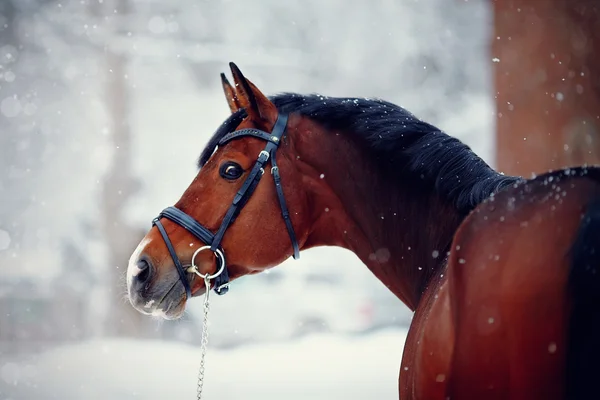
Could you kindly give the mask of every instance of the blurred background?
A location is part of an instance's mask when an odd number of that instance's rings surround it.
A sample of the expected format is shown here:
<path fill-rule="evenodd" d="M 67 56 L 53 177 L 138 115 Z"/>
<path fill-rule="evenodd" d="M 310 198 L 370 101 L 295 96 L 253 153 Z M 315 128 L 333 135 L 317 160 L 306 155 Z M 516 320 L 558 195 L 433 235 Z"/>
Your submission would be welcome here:
<path fill-rule="evenodd" d="M 159 211 L 175 202 L 196 174 L 196 159 L 211 134 L 229 114 L 218 76 L 232 60 L 266 94 L 288 91 L 339 96 L 379 97 L 400 105 L 470 145 L 486 161 L 503 172 L 527 176 L 562 166 L 600 162 L 600 57 L 600 13 L 594 1 L 474 0 L 275 1 L 209 0 L 0 0 L 0 399 L 134 399 L 193 398 L 199 361 L 202 299 L 191 302 L 183 320 L 161 321 L 138 314 L 127 302 L 124 276 L 129 256 Z M 397 381 L 404 339 L 413 314 L 350 253 L 336 248 L 313 249 L 267 273 L 237 280 L 225 297 L 212 296 L 205 398 L 239 399 L 397 398 Z"/>

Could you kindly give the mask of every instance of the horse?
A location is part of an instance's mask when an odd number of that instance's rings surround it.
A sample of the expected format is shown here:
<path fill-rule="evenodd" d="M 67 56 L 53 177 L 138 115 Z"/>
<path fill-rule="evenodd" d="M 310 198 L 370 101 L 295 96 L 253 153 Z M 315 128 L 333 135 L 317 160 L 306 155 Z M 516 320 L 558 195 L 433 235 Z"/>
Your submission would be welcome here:
<path fill-rule="evenodd" d="M 180 199 L 153 219 L 151 228 L 132 254 L 127 269 L 128 299 L 139 312 L 176 320 L 184 313 L 186 302 L 211 290 L 224 296 L 235 279 L 275 267 L 290 257 L 298 258 L 301 251 L 319 246 L 337 246 L 354 252 L 368 269 L 414 313 L 400 363 L 398 387 L 400 399 L 600 399 L 600 307 L 600 168 L 589 166 L 566 168 L 531 177 L 506 176 L 493 169 L 465 144 L 395 104 L 379 99 L 330 97 L 314 94 L 282 93 L 267 97 L 230 62 L 234 85 L 221 73 L 222 85 L 231 114 L 209 139 L 198 160 L 199 171 Z"/>

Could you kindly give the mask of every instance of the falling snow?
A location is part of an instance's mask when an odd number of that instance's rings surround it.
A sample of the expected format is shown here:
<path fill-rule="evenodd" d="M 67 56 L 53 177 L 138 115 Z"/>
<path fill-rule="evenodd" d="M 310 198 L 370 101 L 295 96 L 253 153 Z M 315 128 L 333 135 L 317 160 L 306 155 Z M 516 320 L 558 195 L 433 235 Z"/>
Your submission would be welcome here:
<path fill-rule="evenodd" d="M 153 33 L 156 34 L 160 34 L 164 32 L 165 32 L 167 25 L 163 17 L 158 16 L 154 16 L 149 20 L 148 25 L 148 30 Z"/>
<path fill-rule="evenodd" d="M 22 368 L 17 364 L 12 362 L 8 362 L 4 363 L 0 369 L 0 379 L 6 383 L 10 385 L 14 385 L 18 383 L 20 379 L 28 377 L 23 373 Z"/>
<path fill-rule="evenodd" d="M 3 230 L 0 229 L 0 251 L 8 249 L 9 246 L 11 241 L 9 233 L 7 231 Z"/>
<path fill-rule="evenodd" d="M 9 82 L 14 82 L 14 81 L 16 77 L 15 73 L 9 70 L 4 73 L 4 79 L 5 81 L 11 83 Z"/>
<path fill-rule="evenodd" d="M 16 96 L 11 96 L 3 99 L 0 103 L 0 113 L 8 118 L 12 118 L 17 116 L 20 114 L 22 107 L 20 102 Z"/>
<path fill-rule="evenodd" d="M 343 2 L 332 2 L 315 14 L 325 19 L 348 12 L 348 19 L 358 22 L 344 29 L 347 41 L 338 50 L 350 59 L 340 65 L 336 57 L 330 57 L 330 39 L 338 37 L 339 25 L 316 23 L 298 42 L 293 40 L 302 21 L 302 7 L 297 10 L 298 27 L 292 29 L 266 4 L 233 9 L 224 2 L 211 2 L 212 13 L 193 2 L 189 8 L 158 1 L 130 9 L 126 18 L 105 1 L 41 2 L 28 12 L 28 1 L 12 0 L 18 7 L 19 25 L 16 33 L 26 38 L 22 47 L 4 43 L 0 24 L 0 118 L 7 126 L 9 164 L 5 166 L 15 190 L 2 199 L 21 226 L 13 232 L 0 231 L 0 250 L 12 249 L 1 254 L 12 258 L 13 248 L 23 250 L 18 256 L 31 266 L 43 259 L 44 271 L 68 269 L 68 275 L 89 275 L 94 287 L 66 284 L 85 293 L 102 292 L 85 309 L 89 320 L 82 327 L 69 320 L 61 325 L 69 334 L 90 324 L 92 334 L 101 336 L 119 325 L 106 311 L 126 303 L 110 304 L 108 292 L 119 292 L 108 272 L 123 272 L 128 236 L 144 235 L 155 212 L 174 201 L 196 172 L 190 165 L 228 111 L 219 89 L 218 97 L 211 88 L 217 87 L 222 56 L 254 42 L 236 61 L 257 76 L 257 85 L 270 79 L 275 91 L 280 81 L 291 88 L 327 86 L 327 92 L 368 93 L 404 104 L 423 119 L 435 118 L 449 132 L 468 143 L 483 159 L 491 159 L 493 140 L 490 134 L 495 122 L 488 81 L 489 55 L 484 52 L 487 10 L 481 4 L 454 5 L 443 0 L 424 2 L 416 8 L 400 2 L 389 2 L 390 13 L 366 6 L 349 7 Z M 161 337 L 155 341 L 99 342 L 50 352 L 39 359 L 48 373 L 37 375 L 49 393 L 66 399 L 78 390 L 86 398 L 150 398 L 160 392 L 164 398 L 191 396 L 198 364 L 197 346 L 171 348 L 164 339 L 195 337 L 185 330 L 198 321 L 192 317 L 175 323 L 152 324 L 143 335 Z M 262 394 L 274 388 L 289 398 L 290 385 L 263 385 L 264 369 L 249 377 L 249 386 L 231 387 L 220 370 L 238 365 L 241 372 L 249 360 L 305 358 L 315 353 L 328 369 L 303 368 L 303 363 L 280 364 L 299 368 L 301 380 L 314 382 L 314 387 L 299 387 L 300 398 L 313 398 L 324 379 L 339 390 L 339 398 L 348 397 L 347 378 L 355 376 L 364 396 L 386 398 L 397 394 L 397 371 L 404 335 L 380 336 L 347 339 L 334 334 L 317 340 L 295 341 L 274 349 L 259 344 L 236 350 L 209 353 L 208 388 L 224 399 L 241 397 L 240 390 Z M 241 336 L 250 329 L 277 329 L 277 321 L 263 324 L 256 318 L 284 315 L 300 316 L 280 307 L 243 322 L 238 300 L 260 282 L 253 276 L 218 302 L 232 301 L 236 306 L 214 318 L 210 327 L 235 320 L 235 329 L 224 329 L 229 336 Z M 104 184 L 116 155 L 126 155 L 131 162 L 134 194 L 126 199 L 124 187 L 113 191 L 127 203 L 111 221 L 104 213 L 113 204 Z M 321 252 L 303 254 L 302 265 L 332 266 L 343 264 L 348 275 L 364 269 L 360 261 L 331 249 Z M 1 361 L 0 384 L 29 381 L 36 369 Z M 409 39 L 391 43 L 395 51 L 371 46 L 379 37 L 363 16 L 375 11 L 386 34 Z M 129 232 L 122 248 L 107 246 L 106 221 L 123 226 L 113 233 Z M 153 368 L 152 358 L 173 357 L 173 351 L 186 367 L 175 372 Z M 125 105 L 116 112 L 124 121 L 115 121 L 109 95 L 123 77 L 125 95 L 113 95 Z M 130 131 L 133 151 L 112 142 L 125 120 Z M 364 348 L 367 357 L 357 364 L 340 362 L 351 350 Z M 268 303 L 266 295 L 259 290 L 246 299 L 255 308 Z M 390 249 L 380 248 L 371 256 L 380 262 L 391 260 Z M 227 24 L 223 21 L 253 18 L 257 24 Z M 274 382 L 284 382 L 297 371 L 291 369 L 287 376 L 279 370 Z M 434 40 L 441 26 L 452 34 L 442 41 Z M 378 281 L 365 271 L 369 278 L 361 278 L 361 288 Z M 110 60 L 122 55 L 126 73 Z M 358 110 L 366 103 L 356 98 L 347 106 Z M 74 386 L 70 378 L 83 368 L 86 372 Z M 378 355 L 383 343 L 396 350 Z M 319 309 L 330 302 L 330 297 L 318 298 Z M 403 220 L 386 212 L 386 223 Z M 162 145 L 166 134 L 172 135 L 168 148 Z M 335 68 L 335 77 L 318 72 Z M 108 261 L 117 253 L 119 266 Z M 394 307 L 404 309 L 393 294 Z M 421 22 L 418 27 L 410 23 L 417 17 Z M 398 74 L 411 77 L 398 82 Z M 101 363 L 103 354 L 113 356 Z M 363 79 L 367 70 L 373 79 Z M 108 13 L 96 18 L 93 12 Z M 63 252 L 73 259 L 65 262 Z M 39 277 L 39 268 L 30 276 Z M 441 257 L 437 249 L 431 257 Z M 282 35 L 268 35 L 275 30 Z"/>

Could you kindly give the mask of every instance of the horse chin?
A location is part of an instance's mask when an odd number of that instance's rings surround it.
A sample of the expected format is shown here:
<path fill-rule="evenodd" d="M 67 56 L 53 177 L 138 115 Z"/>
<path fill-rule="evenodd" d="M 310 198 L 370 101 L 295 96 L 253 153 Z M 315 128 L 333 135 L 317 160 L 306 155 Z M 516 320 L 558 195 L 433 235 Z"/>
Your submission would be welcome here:
<path fill-rule="evenodd" d="M 143 311 L 145 313 L 155 317 L 167 320 L 175 320 L 182 317 L 184 313 L 186 305 L 186 298 L 185 291 L 173 288 L 156 304 L 148 304 L 149 308 Z"/>
<path fill-rule="evenodd" d="M 186 302 L 184 298 L 174 302 L 166 300 L 162 302 L 165 303 L 164 308 L 158 308 L 151 312 L 152 316 L 158 317 L 167 320 L 175 320 L 180 319 L 183 315 L 185 311 Z"/>

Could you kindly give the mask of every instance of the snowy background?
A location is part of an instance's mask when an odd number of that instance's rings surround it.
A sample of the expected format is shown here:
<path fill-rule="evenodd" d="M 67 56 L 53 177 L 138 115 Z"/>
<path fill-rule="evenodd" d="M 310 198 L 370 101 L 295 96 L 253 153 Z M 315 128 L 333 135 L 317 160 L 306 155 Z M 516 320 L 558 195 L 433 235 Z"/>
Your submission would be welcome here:
<path fill-rule="evenodd" d="M 200 351 L 201 299 L 191 304 L 184 320 L 158 321 L 135 313 L 125 300 L 124 274 L 129 254 L 150 227 L 150 221 L 160 210 L 176 201 L 196 173 L 195 162 L 205 142 L 229 112 L 217 76 L 233 60 L 264 93 L 290 91 L 338 96 L 380 97 L 402 106 L 464 141 L 492 165 L 494 110 L 491 70 L 494 56 L 490 54 L 491 4 L 485 0 L 385 0 L 354 2 L 350 8 L 345 0 L 259 0 L 173 0 L 0 0 L 0 399 L 139 399 L 193 398 Z M 213 297 L 205 398 L 239 399 L 395 398 L 402 347 L 411 314 L 351 253 L 332 247 L 305 252 L 300 261 L 289 261 L 272 272 L 237 281 L 225 297 Z"/>

